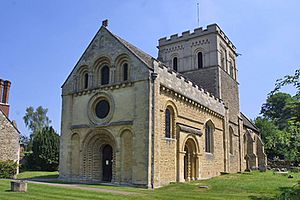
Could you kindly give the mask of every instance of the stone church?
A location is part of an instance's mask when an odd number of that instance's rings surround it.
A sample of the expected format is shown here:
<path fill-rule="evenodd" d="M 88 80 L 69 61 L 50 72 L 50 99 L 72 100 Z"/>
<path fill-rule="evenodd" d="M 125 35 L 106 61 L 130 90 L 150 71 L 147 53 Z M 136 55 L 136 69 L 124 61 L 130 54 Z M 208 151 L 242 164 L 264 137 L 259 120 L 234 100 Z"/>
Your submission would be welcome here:
<path fill-rule="evenodd" d="M 206 29 L 198 28 L 192 32 L 188 31 L 159 39 L 158 44 L 158 58 L 154 58 L 113 33 L 107 28 L 107 20 L 102 25 L 62 86 L 62 115 L 60 165 L 60 178 L 66 180 L 93 182 L 106 182 L 156 188 L 174 182 L 182 182 L 218 176 L 222 173 L 230 173 L 266 167 L 266 157 L 261 139 L 258 130 L 247 117 L 240 112 L 239 90 L 236 48 L 217 24 L 208 25 Z"/>

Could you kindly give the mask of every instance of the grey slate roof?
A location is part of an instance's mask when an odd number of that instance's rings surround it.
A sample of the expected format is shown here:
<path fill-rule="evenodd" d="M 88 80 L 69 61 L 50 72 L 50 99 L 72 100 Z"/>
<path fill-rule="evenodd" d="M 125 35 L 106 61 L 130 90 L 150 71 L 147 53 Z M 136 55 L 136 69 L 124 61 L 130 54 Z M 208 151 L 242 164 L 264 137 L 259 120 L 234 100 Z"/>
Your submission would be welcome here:
<path fill-rule="evenodd" d="M 243 121 L 243 125 L 246 127 L 251 129 L 257 132 L 259 132 L 258 126 L 257 128 L 255 125 L 249 120 L 251 119 L 248 119 L 242 112 L 240 113 Z"/>
<path fill-rule="evenodd" d="M 152 63 L 154 58 L 148 54 L 131 44 L 120 37 L 116 35 L 115 35 L 108 30 L 117 40 L 121 43 L 130 51 L 142 61 L 150 68 L 153 69 L 153 67 Z"/>

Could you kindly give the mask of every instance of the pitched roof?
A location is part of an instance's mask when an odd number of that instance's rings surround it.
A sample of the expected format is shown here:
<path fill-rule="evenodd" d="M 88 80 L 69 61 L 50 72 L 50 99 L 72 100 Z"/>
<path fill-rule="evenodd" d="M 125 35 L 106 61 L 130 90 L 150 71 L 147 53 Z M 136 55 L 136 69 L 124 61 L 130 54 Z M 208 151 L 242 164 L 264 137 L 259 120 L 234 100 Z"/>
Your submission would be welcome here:
<path fill-rule="evenodd" d="M 152 62 L 153 64 L 153 59 L 155 59 L 155 58 L 136 47 L 125 40 L 118 36 L 113 34 L 108 30 L 108 32 L 109 32 L 121 43 L 130 51 L 139 59 L 145 63 L 149 68 L 153 69 Z"/>
<path fill-rule="evenodd" d="M 20 132 L 13 122 L 8 118 L 4 112 L 0 109 L 0 111 L 4 116 L 10 123 L 12 126 L 12 128 L 13 126 L 15 130 L 19 133 L 20 133 Z"/>
<path fill-rule="evenodd" d="M 258 126 L 257 128 L 255 125 L 256 124 L 253 124 L 249 118 L 247 118 L 242 112 L 240 113 L 243 121 L 243 125 L 246 127 L 251 129 L 257 132 L 259 132 Z"/>

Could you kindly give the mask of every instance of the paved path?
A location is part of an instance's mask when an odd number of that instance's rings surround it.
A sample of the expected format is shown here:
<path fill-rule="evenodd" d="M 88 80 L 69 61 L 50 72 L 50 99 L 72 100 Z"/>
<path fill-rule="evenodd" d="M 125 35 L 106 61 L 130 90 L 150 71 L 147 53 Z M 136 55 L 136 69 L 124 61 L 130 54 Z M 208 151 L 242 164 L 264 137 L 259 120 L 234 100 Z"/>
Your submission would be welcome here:
<path fill-rule="evenodd" d="M 45 185 L 60 187 L 69 188 L 85 190 L 90 191 L 103 192 L 115 194 L 124 195 L 136 195 L 139 193 L 116 190 L 101 188 L 97 188 L 93 187 L 83 186 L 79 184 L 70 184 L 56 183 L 44 182 L 40 181 L 26 180 L 29 183 Z M 14 181 L 16 181 L 15 179 Z"/>

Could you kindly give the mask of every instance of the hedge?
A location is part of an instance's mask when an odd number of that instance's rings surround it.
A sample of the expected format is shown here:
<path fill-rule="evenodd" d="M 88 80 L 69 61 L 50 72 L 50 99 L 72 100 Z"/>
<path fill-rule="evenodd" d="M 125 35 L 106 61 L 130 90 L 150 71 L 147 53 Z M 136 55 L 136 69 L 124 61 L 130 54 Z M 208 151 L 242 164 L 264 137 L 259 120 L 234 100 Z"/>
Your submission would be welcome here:
<path fill-rule="evenodd" d="M 0 178 L 13 178 L 15 174 L 16 176 L 17 170 L 18 165 L 17 162 L 11 161 L 0 161 Z"/>

